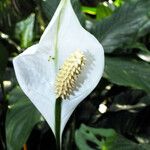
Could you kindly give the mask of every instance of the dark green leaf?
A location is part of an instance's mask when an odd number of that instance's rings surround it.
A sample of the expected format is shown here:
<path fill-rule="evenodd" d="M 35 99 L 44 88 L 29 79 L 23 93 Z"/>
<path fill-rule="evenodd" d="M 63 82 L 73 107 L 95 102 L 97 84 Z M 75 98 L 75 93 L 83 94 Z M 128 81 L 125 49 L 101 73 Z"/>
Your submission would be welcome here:
<path fill-rule="evenodd" d="M 44 15 L 46 16 L 48 23 L 52 17 L 53 16 L 56 9 L 59 4 L 60 0 L 45 0 L 43 1 L 42 2 L 42 9 L 44 13 Z M 79 18 L 81 24 L 84 25 L 84 19 L 83 15 L 81 11 L 81 6 L 78 0 L 71 0 L 72 4 L 73 7 L 75 12 L 78 17 L 78 20 Z"/>
<path fill-rule="evenodd" d="M 125 48 L 134 49 L 138 49 L 142 51 L 140 52 L 149 53 L 150 53 L 146 46 L 142 43 L 138 42 L 136 42 L 129 45 L 126 45 Z"/>
<path fill-rule="evenodd" d="M 118 136 L 116 140 L 112 140 L 114 141 L 110 144 L 106 139 L 105 145 L 104 143 L 104 147 L 107 149 L 106 150 L 149 150 L 150 146 L 149 144 L 137 144 L 119 135 Z M 105 150 L 105 149 L 103 149 L 101 150 Z"/>
<path fill-rule="evenodd" d="M 82 12 L 82 8 L 80 3 L 79 0 L 71 0 L 73 8 L 80 22 L 83 27 L 85 26 L 85 16 Z"/>
<path fill-rule="evenodd" d="M 41 3 L 42 9 L 44 13 L 48 20 L 50 20 L 52 17 L 60 1 L 61 0 L 43 0 Z"/>
<path fill-rule="evenodd" d="M 1 0 L 0 3 L 0 30 L 6 33 L 10 33 L 9 34 L 13 32 L 13 28 L 16 22 L 23 19 L 23 18 L 27 16 L 34 10 L 35 6 L 34 0 L 20 0 L 22 1 L 18 0 Z"/>
<path fill-rule="evenodd" d="M 33 105 L 23 93 L 19 87 L 17 87 L 11 91 L 8 95 L 9 106 L 7 107 L 9 108 L 7 113 L 6 120 L 6 132 L 7 146 L 8 150 L 21 150 L 21 148 L 26 142 L 33 128 L 40 120 L 40 115 L 39 113 Z"/>
<path fill-rule="evenodd" d="M 111 106 L 109 108 L 110 111 L 130 110 L 139 110 L 144 108 L 149 105 L 150 105 L 150 100 L 149 102 L 150 96 L 150 95 L 146 95 L 146 93 L 140 90 L 128 90 L 128 91 L 120 93 L 120 94 L 114 97 L 113 102 Z M 125 126 L 125 122 L 122 122 L 124 124 Z M 134 121 L 133 117 L 132 120 L 133 121 Z M 130 127 L 132 126 L 131 124 Z M 121 124 L 121 122 L 119 123 Z"/>
<path fill-rule="evenodd" d="M 109 106 L 108 107 L 108 112 L 107 112 L 105 117 L 101 119 L 99 123 L 98 124 L 103 127 L 112 128 L 113 128 L 120 133 L 124 134 L 125 135 L 131 135 L 133 138 L 137 136 L 135 135 L 141 135 L 141 131 L 145 136 L 149 136 L 148 132 L 147 131 L 149 127 L 147 124 L 146 120 L 148 120 L 150 113 L 149 114 L 150 100 L 150 95 L 145 95 L 147 94 L 143 91 L 139 90 L 133 90 L 129 89 L 131 90 L 122 90 L 124 91 L 120 93 L 115 96 L 113 95 L 112 101 L 113 100 L 112 104 Z M 139 139 L 140 140 L 136 140 L 140 142 L 143 140 L 141 136 L 141 140 Z M 116 88 L 113 89 L 116 90 Z M 147 141 L 149 141 L 148 138 Z M 144 127 L 144 132 L 143 130 Z"/>
<path fill-rule="evenodd" d="M 97 23 L 93 29 L 93 33 L 103 45 L 106 53 L 110 53 L 114 51 L 117 48 L 121 48 L 126 44 L 128 44 L 134 42 L 137 38 L 142 36 L 150 32 L 150 1 L 148 0 L 142 0 L 144 1 L 138 0 L 130 0 L 130 2 L 127 2 L 115 11 L 115 13 L 110 17 Z"/>
<path fill-rule="evenodd" d="M 125 58 L 121 58 L 113 57 L 115 58 L 106 57 L 105 75 L 104 76 L 111 81 L 111 82 L 119 85 L 128 86 L 138 89 L 142 89 L 148 92 L 150 91 L 150 77 L 149 79 L 150 73 L 150 65 L 147 63 L 141 62 L 143 61 L 138 61 L 134 59 Z"/>

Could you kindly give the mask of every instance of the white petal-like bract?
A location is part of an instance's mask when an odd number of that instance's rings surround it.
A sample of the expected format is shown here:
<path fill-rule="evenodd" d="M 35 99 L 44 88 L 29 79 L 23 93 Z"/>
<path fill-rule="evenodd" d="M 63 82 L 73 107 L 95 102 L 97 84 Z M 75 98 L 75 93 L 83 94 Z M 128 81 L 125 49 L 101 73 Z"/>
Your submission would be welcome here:
<path fill-rule="evenodd" d="M 55 91 L 55 81 L 57 72 L 64 62 L 69 55 L 78 49 L 84 52 L 87 61 L 85 67 L 80 75 L 78 80 L 77 87 L 67 100 L 62 101 L 61 127 L 61 135 L 70 116 L 79 103 L 88 95 L 89 95 L 96 86 L 102 76 L 104 67 L 104 52 L 102 47 L 95 37 L 85 30 L 80 24 L 73 10 L 70 0 L 62 0 L 59 5 L 51 21 L 43 34 L 39 43 L 29 48 L 23 53 L 17 56 L 13 61 L 16 74 L 19 83 L 21 87 L 25 93 L 36 107 L 39 110 L 50 126 L 54 133 L 55 121 L 55 113 L 54 115 L 56 98 Z M 48 60 L 52 57 L 53 59 Z"/>

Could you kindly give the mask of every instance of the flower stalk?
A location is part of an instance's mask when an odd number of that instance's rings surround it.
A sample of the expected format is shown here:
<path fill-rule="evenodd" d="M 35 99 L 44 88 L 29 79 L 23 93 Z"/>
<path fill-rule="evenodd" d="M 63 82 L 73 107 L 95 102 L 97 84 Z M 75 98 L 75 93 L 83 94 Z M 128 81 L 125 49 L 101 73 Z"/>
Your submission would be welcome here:
<path fill-rule="evenodd" d="M 60 129 L 61 125 L 61 108 L 62 100 L 63 99 L 59 98 L 57 100 L 56 98 L 55 109 L 55 129 L 56 143 L 57 150 L 60 150 L 61 148 L 61 140 L 59 139 L 61 139 L 60 135 L 60 131 L 61 127 Z"/>

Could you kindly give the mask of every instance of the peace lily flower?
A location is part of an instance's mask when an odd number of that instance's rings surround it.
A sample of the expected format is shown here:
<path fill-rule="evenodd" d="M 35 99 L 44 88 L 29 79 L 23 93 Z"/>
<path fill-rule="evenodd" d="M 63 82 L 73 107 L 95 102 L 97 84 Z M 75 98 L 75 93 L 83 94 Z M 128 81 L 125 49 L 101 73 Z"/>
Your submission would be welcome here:
<path fill-rule="evenodd" d="M 60 138 L 64 128 L 70 116 L 79 103 L 87 97 L 96 86 L 102 76 L 104 65 L 104 54 L 103 49 L 101 45 L 94 36 L 87 32 L 80 24 L 73 10 L 70 0 L 61 0 L 61 1 L 51 21 L 42 36 L 38 44 L 34 45 L 30 47 L 21 54 L 16 57 L 13 61 L 17 79 L 21 87 L 25 93 L 47 121 L 53 132 L 55 135 L 56 117 L 55 108 L 56 101 L 61 101 L 61 115 L 60 120 L 61 124 L 60 129 Z"/>

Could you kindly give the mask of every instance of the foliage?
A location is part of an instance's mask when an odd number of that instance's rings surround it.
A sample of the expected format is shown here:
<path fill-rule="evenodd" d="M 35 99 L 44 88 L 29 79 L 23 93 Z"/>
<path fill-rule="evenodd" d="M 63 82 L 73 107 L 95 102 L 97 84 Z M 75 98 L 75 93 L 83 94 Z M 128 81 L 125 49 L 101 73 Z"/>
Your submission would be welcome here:
<path fill-rule="evenodd" d="M 137 144 L 125 138 L 118 134 L 113 130 L 111 129 L 107 129 L 99 128 L 99 129 L 88 127 L 84 125 L 81 125 L 80 129 L 76 131 L 76 140 L 77 146 L 78 146 L 80 150 L 90 150 L 94 148 L 92 147 L 96 147 L 93 149 L 100 150 L 98 149 L 107 150 L 127 150 L 131 150 L 135 149 L 140 150 L 144 150 L 150 148 L 149 145 L 145 144 L 144 146 L 141 144 Z M 81 140 L 78 140 L 79 139 Z"/>
<path fill-rule="evenodd" d="M 31 132 L 33 127 L 39 122 L 40 122 L 40 115 L 36 109 L 27 98 L 23 93 L 19 87 L 15 87 L 8 95 L 8 98 L 10 102 L 8 106 L 7 116 L 6 121 L 6 136 L 8 149 L 11 150 L 16 149 L 14 150 L 19 150 L 23 147 L 22 146 L 27 140 Z M 18 96 L 18 100 L 17 98 Z M 19 142 L 16 142 L 17 141 Z"/>
<path fill-rule="evenodd" d="M 68 150 L 72 149 L 87 150 L 99 149 L 104 150 L 131 150 L 135 149 L 146 150 L 150 150 L 149 139 L 149 127 L 150 123 L 149 119 L 150 111 L 150 81 L 149 77 L 150 73 L 150 25 L 150 0 L 116 0 L 111 4 L 107 1 L 104 2 L 96 0 L 91 1 L 85 0 L 72 0 L 72 4 L 79 19 L 85 29 L 94 34 L 104 47 L 106 59 L 105 70 L 103 78 L 94 91 L 78 106 L 67 125 L 63 137 L 63 149 Z M 46 123 L 33 105 L 21 91 L 15 78 L 12 63 L 13 57 L 19 54 L 26 48 L 33 44 L 38 42 L 41 35 L 46 26 L 52 17 L 60 0 L 37 0 L 39 1 L 31 0 L 2 0 L 0 3 L 0 87 L 0 132 L 0 145 L 0 149 L 6 149 L 6 144 L 8 150 L 20 150 L 26 142 L 29 150 L 34 148 L 47 150 L 51 145 L 46 144 L 48 140 L 50 144 L 53 144 L 54 138 Z M 107 107 L 107 111 L 103 114 L 98 108 L 101 103 Z M 36 141 L 40 141 L 38 145 Z M 84 123 L 85 125 L 80 125 Z"/>
<path fill-rule="evenodd" d="M 110 80 L 113 83 L 120 85 L 126 86 L 130 86 L 137 89 L 142 89 L 148 92 L 150 91 L 150 87 L 149 82 L 150 84 L 149 73 L 149 64 L 146 63 L 139 60 L 133 59 L 135 58 L 117 57 L 106 57 L 105 75 L 104 76 Z"/>
<path fill-rule="evenodd" d="M 150 9 L 149 11 L 150 2 L 149 0 L 141 1 L 137 1 L 131 0 L 131 2 L 126 3 L 122 6 L 116 10 L 112 16 L 102 21 L 96 23 L 94 27 L 93 25 L 93 32 L 95 36 L 96 36 L 103 45 L 106 53 L 111 53 L 116 49 L 125 47 L 123 46 L 129 44 L 130 44 L 135 42 L 139 37 L 143 36 L 149 32 L 150 26 Z"/>
<path fill-rule="evenodd" d="M 20 40 L 21 44 L 20 42 L 20 46 L 23 48 L 26 48 L 30 46 L 31 46 L 33 40 L 34 34 L 34 29 L 35 15 L 33 14 L 31 14 L 27 19 L 17 23 L 16 26 L 15 31 L 15 35 L 16 39 Z"/>

